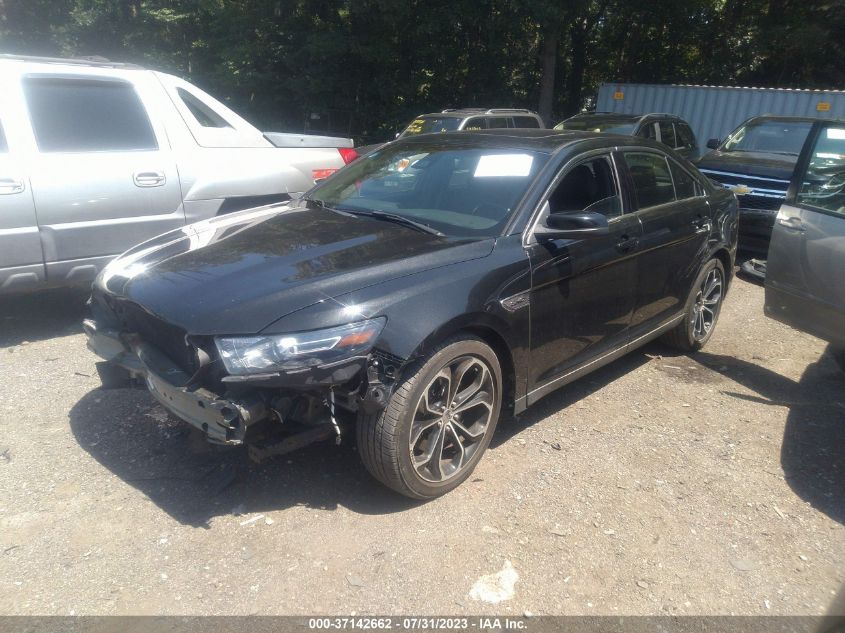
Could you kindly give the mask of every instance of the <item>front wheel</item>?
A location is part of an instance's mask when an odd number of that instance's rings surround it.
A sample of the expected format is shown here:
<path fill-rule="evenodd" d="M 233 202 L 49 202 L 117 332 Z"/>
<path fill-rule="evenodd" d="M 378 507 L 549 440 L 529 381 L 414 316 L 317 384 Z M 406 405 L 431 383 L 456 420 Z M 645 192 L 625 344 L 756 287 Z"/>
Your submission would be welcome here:
<path fill-rule="evenodd" d="M 693 286 L 685 306 L 685 318 L 663 337 L 666 343 L 684 352 L 696 351 L 702 348 L 713 334 L 721 309 L 726 287 L 724 267 L 718 259 L 712 259 L 702 269 Z"/>
<path fill-rule="evenodd" d="M 502 391 L 501 367 L 494 351 L 479 338 L 466 336 L 450 340 L 439 347 L 423 362 L 411 368 L 396 387 L 385 410 L 375 415 L 360 415 L 357 424 L 357 444 L 363 463 L 371 474 L 385 485 L 409 497 L 420 499 L 429 499 L 442 495 L 460 485 L 472 472 L 489 444 L 501 411 Z"/>

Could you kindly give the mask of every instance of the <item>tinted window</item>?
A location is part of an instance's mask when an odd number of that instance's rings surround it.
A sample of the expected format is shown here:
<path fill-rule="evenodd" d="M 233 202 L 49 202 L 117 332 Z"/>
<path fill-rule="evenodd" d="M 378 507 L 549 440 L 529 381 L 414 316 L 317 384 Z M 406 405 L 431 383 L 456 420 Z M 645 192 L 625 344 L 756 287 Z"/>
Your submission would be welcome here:
<path fill-rule="evenodd" d="M 670 160 L 669 162 L 674 183 L 676 196 L 678 200 L 694 197 L 699 194 L 699 188 L 694 178 L 676 163 Z"/>
<path fill-rule="evenodd" d="M 768 152 L 795 155 L 799 154 L 811 127 L 811 122 L 802 122 L 763 120 L 749 123 L 743 125 L 731 134 L 722 146 L 723 150 L 731 151 Z"/>
<path fill-rule="evenodd" d="M 133 87 L 125 82 L 80 79 L 31 78 L 24 79 L 24 89 L 31 119 L 39 149 L 45 152 L 74 152 L 140 150 L 152 150 L 158 147 L 147 115 Z"/>
<path fill-rule="evenodd" d="M 797 202 L 845 215 L 845 127 L 828 127 L 822 129 L 811 154 L 810 161 L 797 197 Z"/>
<path fill-rule="evenodd" d="M 462 120 L 457 117 L 422 117 L 412 121 L 409 125 L 402 133 L 399 137 L 422 134 L 444 132 L 457 130 Z"/>
<path fill-rule="evenodd" d="M 661 142 L 672 148 L 676 148 L 676 142 L 674 130 L 672 122 L 663 121 L 659 122 L 659 126 L 661 138 Z"/>
<path fill-rule="evenodd" d="M 2 123 L 0 123 L 0 152 L 8 152 L 8 147 L 5 135 L 3 130 Z"/>
<path fill-rule="evenodd" d="M 485 118 L 481 117 L 476 117 L 468 120 L 462 130 L 468 131 L 479 130 L 487 129 L 487 122 Z"/>
<path fill-rule="evenodd" d="M 508 119 L 504 117 L 492 117 L 487 119 L 489 129 L 499 129 L 508 127 Z"/>
<path fill-rule="evenodd" d="M 694 135 L 690 127 L 684 123 L 676 123 L 675 128 L 679 147 L 684 147 L 691 148 L 695 147 L 696 143 Z"/>
<path fill-rule="evenodd" d="M 601 213 L 609 217 L 621 215 L 622 209 L 611 162 L 608 157 L 600 157 L 580 164 L 571 169 L 562 179 L 549 198 L 550 213 L 560 213 L 590 211 Z"/>
<path fill-rule="evenodd" d="M 353 162 L 324 183 L 313 190 L 310 196 L 333 208 L 357 212 L 380 211 L 398 215 L 429 225 L 448 235 L 482 237 L 498 235 L 511 216 L 526 190 L 548 159 L 548 155 L 526 150 L 494 149 L 469 146 L 457 147 L 433 143 L 391 144 Z"/>
<path fill-rule="evenodd" d="M 540 126 L 538 121 L 536 118 L 528 116 L 517 116 L 513 117 L 515 128 L 539 128 Z"/>
<path fill-rule="evenodd" d="M 653 123 L 649 123 L 642 128 L 638 134 L 638 136 L 654 140 L 657 138 L 655 124 Z"/>
<path fill-rule="evenodd" d="M 641 209 L 666 203 L 671 202 L 675 199 L 673 183 L 666 159 L 658 154 L 625 152 L 625 159 L 628 165 L 633 185 L 637 208 Z"/>
<path fill-rule="evenodd" d="M 636 122 L 610 119 L 600 119 L 588 117 L 578 119 L 574 118 L 562 122 L 556 125 L 554 129 L 561 130 L 589 131 L 611 133 L 627 135 L 633 134 L 636 126 Z"/>
<path fill-rule="evenodd" d="M 177 94 L 188 109 L 200 125 L 204 127 L 219 128 L 226 128 L 231 127 L 228 122 L 210 107 L 189 92 L 181 88 L 177 88 Z"/>

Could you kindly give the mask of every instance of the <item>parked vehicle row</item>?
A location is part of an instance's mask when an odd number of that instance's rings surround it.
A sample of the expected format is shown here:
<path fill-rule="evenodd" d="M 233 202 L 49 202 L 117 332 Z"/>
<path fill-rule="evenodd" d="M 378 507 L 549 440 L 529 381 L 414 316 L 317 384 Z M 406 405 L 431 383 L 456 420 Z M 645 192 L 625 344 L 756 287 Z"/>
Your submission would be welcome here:
<path fill-rule="evenodd" d="M 259 457 L 355 429 L 359 454 L 374 478 L 413 498 L 432 498 L 465 481 L 485 452 L 502 411 L 519 413 L 548 393 L 661 335 L 682 350 L 697 350 L 711 338 L 732 273 L 736 246 L 737 202 L 732 193 L 716 187 L 685 160 L 648 139 L 573 132 L 490 130 L 409 136 L 375 150 L 320 183 L 300 200 L 212 219 L 162 235 L 133 248 L 109 265 L 94 284 L 91 318 L 84 324 L 91 349 L 109 362 L 98 367 L 107 384 L 139 378 L 164 407 L 220 443 L 251 445 Z"/>
<path fill-rule="evenodd" d="M 189 83 L 170 75 L 124 64 L 7 56 L 0 56 L 0 292 L 91 280 L 113 257 L 140 242 L 177 227 L 217 215 L 272 202 L 282 202 L 311 188 L 316 180 L 325 177 L 357 156 L 350 139 L 261 132 L 230 109 Z"/>

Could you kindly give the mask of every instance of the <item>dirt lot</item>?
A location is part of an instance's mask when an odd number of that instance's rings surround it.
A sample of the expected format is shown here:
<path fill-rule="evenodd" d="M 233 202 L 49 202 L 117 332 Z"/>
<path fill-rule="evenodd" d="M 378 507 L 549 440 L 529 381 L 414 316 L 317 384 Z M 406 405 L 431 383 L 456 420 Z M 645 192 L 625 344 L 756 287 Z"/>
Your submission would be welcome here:
<path fill-rule="evenodd" d="M 519 419 L 506 421 L 470 482 L 443 498 L 423 505 L 403 500 L 374 483 L 359 464 L 352 444 L 315 446 L 264 466 L 249 466 L 241 452 L 210 452 L 140 390 L 101 391 L 80 327 L 84 295 L 70 290 L 0 303 L 0 612 L 4 614 L 501 613 L 580 614 L 821 614 L 830 609 L 845 582 L 845 381 L 818 340 L 768 320 L 762 314 L 763 288 L 738 280 L 728 298 L 714 338 L 704 352 L 686 358 L 653 344 L 547 398 Z M 494 605 L 489 589 L 507 592 L 513 584 L 513 597 Z M 485 593 L 479 578 L 504 571 Z"/>

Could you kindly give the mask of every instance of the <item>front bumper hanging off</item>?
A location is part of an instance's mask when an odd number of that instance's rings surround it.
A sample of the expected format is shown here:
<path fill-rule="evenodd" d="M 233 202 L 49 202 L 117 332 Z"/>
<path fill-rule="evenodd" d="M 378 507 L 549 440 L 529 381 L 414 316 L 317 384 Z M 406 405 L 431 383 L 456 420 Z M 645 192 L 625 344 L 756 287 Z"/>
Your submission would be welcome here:
<path fill-rule="evenodd" d="M 242 444 L 248 428 L 270 417 L 272 413 L 265 401 L 258 393 L 247 393 L 232 399 L 224 398 L 202 387 L 190 385 L 190 376 L 159 350 L 141 341 L 137 336 L 123 335 L 115 330 L 98 328 L 95 321 L 88 319 L 82 325 L 88 338 L 87 345 L 97 355 L 113 364 L 126 370 L 131 377 L 143 379 L 149 391 L 161 405 L 178 417 L 204 432 L 210 441 L 228 444 Z"/>

